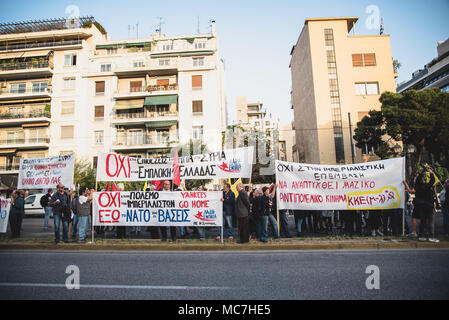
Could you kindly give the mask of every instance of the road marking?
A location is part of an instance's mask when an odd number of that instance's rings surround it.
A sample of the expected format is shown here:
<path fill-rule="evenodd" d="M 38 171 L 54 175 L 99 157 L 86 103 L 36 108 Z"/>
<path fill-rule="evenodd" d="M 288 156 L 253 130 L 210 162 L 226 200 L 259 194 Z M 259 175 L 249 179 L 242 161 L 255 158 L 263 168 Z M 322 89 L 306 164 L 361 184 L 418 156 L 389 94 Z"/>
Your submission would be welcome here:
<path fill-rule="evenodd" d="M 227 290 L 232 289 L 229 287 L 217 287 L 211 286 L 207 287 L 191 286 L 166 286 L 144 285 L 112 285 L 90 284 L 80 284 L 80 289 L 85 288 L 111 289 L 133 289 L 156 290 Z M 46 283 L 15 283 L 3 282 L 5 283 L 0 283 L 0 287 L 47 287 L 66 288 L 66 284 Z"/>

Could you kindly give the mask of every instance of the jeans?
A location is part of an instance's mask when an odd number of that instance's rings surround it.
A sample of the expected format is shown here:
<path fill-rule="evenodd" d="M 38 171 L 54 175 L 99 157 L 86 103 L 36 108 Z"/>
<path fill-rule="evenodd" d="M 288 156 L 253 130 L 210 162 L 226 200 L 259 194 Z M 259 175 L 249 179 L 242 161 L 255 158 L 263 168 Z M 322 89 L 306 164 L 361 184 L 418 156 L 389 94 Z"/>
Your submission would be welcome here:
<path fill-rule="evenodd" d="M 286 211 L 287 210 L 279 210 L 280 227 L 281 234 L 283 234 L 287 237 L 290 237 L 290 233 L 288 227 L 288 217 Z"/>
<path fill-rule="evenodd" d="M 232 219 L 232 215 L 229 215 L 223 214 L 223 229 L 225 228 L 225 224 L 227 226 L 226 231 L 228 237 L 233 237 L 233 232 Z M 221 232 L 219 228 L 219 231 L 218 236 L 221 236 Z M 223 232 L 223 236 L 224 238 L 224 234 Z"/>
<path fill-rule="evenodd" d="M 443 219 L 444 233 L 447 235 L 449 235 L 449 209 L 447 207 L 443 206 L 442 209 Z"/>
<path fill-rule="evenodd" d="M 45 214 L 44 219 L 44 228 L 48 228 L 49 226 L 49 220 L 52 210 L 52 208 L 48 206 L 46 207 L 44 207 Z"/>
<path fill-rule="evenodd" d="M 89 216 L 81 216 L 78 218 L 79 234 L 79 240 L 81 241 L 85 239 L 86 237 L 86 233 L 88 226 Z"/>
<path fill-rule="evenodd" d="M 260 240 L 265 242 L 266 241 L 268 236 L 267 232 L 268 220 L 268 216 L 259 216 L 257 222 L 257 236 L 259 239 Z"/>
<path fill-rule="evenodd" d="M 72 222 L 72 230 L 71 228 L 72 237 L 75 238 L 76 236 L 78 225 L 78 215 L 76 214 L 74 214 Z"/>
<path fill-rule="evenodd" d="M 205 233 L 206 233 L 205 227 L 197 227 L 198 232 L 200 240 L 201 239 L 205 239 L 206 237 Z"/>
<path fill-rule="evenodd" d="M 297 233 L 300 234 L 302 229 L 301 227 L 302 227 L 303 218 L 297 218 L 297 225 L 296 223 L 297 229 Z"/>
<path fill-rule="evenodd" d="M 54 219 L 55 235 L 55 241 L 57 244 L 60 240 L 60 225 L 62 221 L 63 230 L 62 233 L 62 240 L 65 242 L 69 241 L 68 240 L 68 222 L 63 220 L 60 215 L 54 215 Z"/>
<path fill-rule="evenodd" d="M 272 226 L 274 231 L 273 237 L 277 238 L 279 237 L 279 233 L 278 226 L 276 218 L 272 215 L 271 214 L 268 216 L 268 220 Z"/>

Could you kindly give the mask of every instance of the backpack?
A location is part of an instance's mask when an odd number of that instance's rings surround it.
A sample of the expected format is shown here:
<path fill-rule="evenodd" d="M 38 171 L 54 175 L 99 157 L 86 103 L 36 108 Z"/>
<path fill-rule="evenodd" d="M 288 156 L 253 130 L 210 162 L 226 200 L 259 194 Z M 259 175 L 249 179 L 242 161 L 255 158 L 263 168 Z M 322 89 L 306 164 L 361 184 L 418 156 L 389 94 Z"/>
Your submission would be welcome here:
<path fill-rule="evenodd" d="M 40 204 L 43 208 L 47 207 L 49 202 L 48 199 L 48 195 L 47 194 L 43 195 L 40 199 Z"/>
<path fill-rule="evenodd" d="M 71 205 L 72 209 L 72 211 L 74 214 L 78 214 L 78 210 L 79 200 L 78 202 L 79 197 L 77 196 L 75 196 L 72 201 Z"/>

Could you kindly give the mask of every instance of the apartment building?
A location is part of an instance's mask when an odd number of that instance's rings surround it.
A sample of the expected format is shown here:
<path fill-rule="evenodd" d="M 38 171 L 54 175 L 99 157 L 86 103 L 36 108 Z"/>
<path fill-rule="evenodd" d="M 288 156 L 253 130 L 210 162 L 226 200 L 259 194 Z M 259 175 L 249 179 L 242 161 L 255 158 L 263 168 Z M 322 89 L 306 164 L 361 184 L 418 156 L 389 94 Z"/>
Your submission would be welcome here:
<path fill-rule="evenodd" d="M 158 33 L 144 39 L 113 41 L 108 39 L 106 31 L 91 16 L 68 22 L 64 19 L 56 19 L 6 24 L 0 24 L 0 174 L 16 175 L 20 158 L 49 156 L 74 152 L 79 159 L 86 159 L 95 164 L 96 158 L 100 152 L 111 152 L 141 157 L 156 157 L 169 155 L 171 148 L 187 142 L 191 139 L 205 141 L 210 151 L 221 149 L 221 132 L 225 129 L 227 119 L 224 76 L 224 64 L 219 55 L 218 39 L 213 21 L 211 33 L 172 37 Z"/>
<path fill-rule="evenodd" d="M 445 41 L 438 42 L 437 47 L 437 57 L 425 65 L 423 68 L 416 71 L 412 74 L 412 78 L 399 84 L 396 92 L 401 93 L 411 89 L 420 90 L 428 88 L 438 88 L 445 92 L 449 92 L 449 38 Z"/>
<path fill-rule="evenodd" d="M 351 145 L 351 136 L 358 122 L 371 110 L 380 110 L 380 94 L 386 91 L 396 92 L 395 73 L 393 67 L 389 35 L 356 35 L 355 28 L 358 17 L 342 17 L 340 18 L 315 18 L 306 20 L 296 44 L 292 47 L 290 64 L 292 83 L 292 108 L 294 112 L 294 125 L 296 138 L 294 159 L 300 162 L 323 164 L 340 164 L 356 162 L 366 161 L 369 150 L 357 149 Z"/>

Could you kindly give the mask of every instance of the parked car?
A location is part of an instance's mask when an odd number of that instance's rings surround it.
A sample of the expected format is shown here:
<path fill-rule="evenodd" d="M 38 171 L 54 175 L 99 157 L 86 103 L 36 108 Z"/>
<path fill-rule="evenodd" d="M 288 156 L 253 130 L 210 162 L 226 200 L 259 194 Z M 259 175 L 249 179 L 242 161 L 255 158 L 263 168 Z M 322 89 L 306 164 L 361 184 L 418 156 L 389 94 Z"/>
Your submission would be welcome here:
<path fill-rule="evenodd" d="M 44 208 L 40 205 L 40 200 L 43 195 L 46 195 L 43 193 L 36 193 L 38 194 L 33 194 L 28 196 L 25 200 L 25 215 L 40 215 L 44 216 L 45 214 Z"/>

